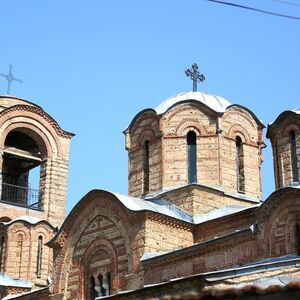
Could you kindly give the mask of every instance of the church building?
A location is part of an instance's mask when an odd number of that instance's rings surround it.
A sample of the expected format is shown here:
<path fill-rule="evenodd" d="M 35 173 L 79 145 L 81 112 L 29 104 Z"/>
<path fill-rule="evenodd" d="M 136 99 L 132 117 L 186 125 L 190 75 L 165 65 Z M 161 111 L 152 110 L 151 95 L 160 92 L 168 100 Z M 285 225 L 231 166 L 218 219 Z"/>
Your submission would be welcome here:
<path fill-rule="evenodd" d="M 124 132 L 129 163 L 128 178 L 128 196 L 104 190 L 91 190 L 80 200 L 67 217 L 65 216 L 68 172 L 69 146 L 73 134 L 63 130 L 52 117 L 35 104 L 12 96 L 0 96 L 0 146 L 1 190 L 0 213 L 0 294 L 5 300 L 14 295 L 15 299 L 78 299 L 83 300 L 107 298 L 116 299 L 159 299 L 165 295 L 182 295 L 195 290 L 199 295 L 229 288 L 241 291 L 248 285 L 264 287 L 300 282 L 300 191 L 299 187 L 300 157 L 300 110 L 288 110 L 280 114 L 276 120 L 267 126 L 267 137 L 272 143 L 276 189 L 266 200 L 262 201 L 262 184 L 261 167 L 265 145 L 263 131 L 265 127 L 256 115 L 244 106 L 233 104 L 219 96 L 193 90 L 166 99 L 156 109 L 146 109 L 136 114 Z M 28 185 L 30 172 L 39 167 L 39 190 L 32 191 Z"/>

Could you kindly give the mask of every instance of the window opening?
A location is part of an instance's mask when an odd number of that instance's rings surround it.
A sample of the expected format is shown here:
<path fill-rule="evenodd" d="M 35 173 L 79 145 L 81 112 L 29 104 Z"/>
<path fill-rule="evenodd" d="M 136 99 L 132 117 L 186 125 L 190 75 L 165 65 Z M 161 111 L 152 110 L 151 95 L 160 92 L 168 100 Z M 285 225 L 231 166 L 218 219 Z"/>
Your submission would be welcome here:
<path fill-rule="evenodd" d="M 100 296 L 107 296 L 111 294 L 111 277 L 109 272 L 106 272 L 105 276 L 104 277 L 100 274 L 98 277 L 99 284 L 100 288 Z"/>
<path fill-rule="evenodd" d="M 22 261 L 23 249 L 23 235 L 21 234 L 20 233 L 17 237 L 17 247 L 16 256 L 18 269 L 18 273 L 19 279 L 21 276 Z"/>
<path fill-rule="evenodd" d="M 2 235 L 0 242 L 0 272 L 4 272 L 4 252 L 5 240 L 3 236 Z"/>
<path fill-rule="evenodd" d="M 143 172 L 143 193 L 146 194 L 149 192 L 149 142 L 147 139 L 144 144 L 144 151 L 143 149 L 144 155 Z"/>
<path fill-rule="evenodd" d="M 111 293 L 111 276 L 110 272 L 108 272 L 105 274 L 106 282 L 106 295 L 110 295 Z"/>
<path fill-rule="evenodd" d="M 187 134 L 187 146 L 188 166 L 188 183 L 193 183 L 197 182 L 197 164 L 196 145 L 196 133 L 193 131 L 189 131 Z"/>
<path fill-rule="evenodd" d="M 298 224 L 296 224 L 295 233 L 296 247 L 297 255 L 300 256 L 300 225 Z"/>
<path fill-rule="evenodd" d="M 42 260 L 43 243 L 43 239 L 42 236 L 39 236 L 38 238 L 38 242 L 37 257 L 36 274 L 39 279 L 41 276 Z"/>
<path fill-rule="evenodd" d="M 244 159 L 243 148 L 242 139 L 239 137 L 241 136 L 236 136 L 235 142 L 236 144 L 236 159 L 237 177 L 237 188 L 238 192 L 245 192 L 245 183 L 244 164 Z"/>
<path fill-rule="evenodd" d="M 90 277 L 89 286 L 89 298 L 90 300 L 94 300 L 98 295 L 98 293 L 97 293 L 95 288 L 96 288 L 95 280 L 94 276 L 92 276 Z"/>
<path fill-rule="evenodd" d="M 2 178 L 2 189 L 1 200 L 12 203 L 19 206 L 23 206 L 38 209 L 40 208 L 39 202 L 40 198 L 39 192 L 40 180 L 41 151 L 37 143 L 27 134 L 21 131 L 13 130 L 6 137 L 3 157 Z"/>
<path fill-rule="evenodd" d="M 290 140 L 291 158 L 292 170 L 293 182 L 298 182 L 299 180 L 298 168 L 297 153 L 296 142 L 296 138 L 295 131 L 291 131 L 290 134 Z"/>

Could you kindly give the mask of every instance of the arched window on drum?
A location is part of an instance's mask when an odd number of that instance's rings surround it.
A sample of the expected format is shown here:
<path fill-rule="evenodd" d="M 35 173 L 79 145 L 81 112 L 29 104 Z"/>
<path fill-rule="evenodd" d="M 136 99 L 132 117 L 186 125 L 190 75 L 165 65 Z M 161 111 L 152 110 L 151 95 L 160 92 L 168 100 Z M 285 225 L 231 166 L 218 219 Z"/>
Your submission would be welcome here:
<path fill-rule="evenodd" d="M 187 134 L 186 141 L 187 139 L 187 151 L 188 171 L 188 183 L 196 183 L 197 181 L 197 140 L 196 133 L 193 131 L 189 131 Z"/>
<path fill-rule="evenodd" d="M 291 158 L 292 174 L 293 182 L 299 182 L 298 162 L 297 154 L 296 135 L 295 131 L 293 130 L 291 130 L 289 135 L 290 137 L 290 144 Z"/>
<path fill-rule="evenodd" d="M 235 142 L 236 148 L 236 163 L 237 183 L 237 191 L 241 193 L 244 193 L 245 191 L 245 182 L 244 163 L 244 152 L 242 140 L 240 136 L 236 136 Z"/>

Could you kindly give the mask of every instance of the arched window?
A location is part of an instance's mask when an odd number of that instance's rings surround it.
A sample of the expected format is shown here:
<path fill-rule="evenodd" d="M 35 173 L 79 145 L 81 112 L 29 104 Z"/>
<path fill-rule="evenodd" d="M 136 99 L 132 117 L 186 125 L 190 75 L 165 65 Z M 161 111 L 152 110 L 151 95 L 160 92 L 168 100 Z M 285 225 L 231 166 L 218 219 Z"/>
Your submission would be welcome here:
<path fill-rule="evenodd" d="M 149 142 L 147 139 L 144 144 L 143 155 L 144 156 L 143 159 L 143 193 L 146 194 L 149 192 Z"/>
<path fill-rule="evenodd" d="M 43 239 L 42 236 L 39 236 L 38 239 L 38 243 L 37 256 L 36 273 L 37 277 L 40 278 L 41 276 L 42 260 L 43 243 Z"/>
<path fill-rule="evenodd" d="M 23 248 L 23 236 L 22 234 L 18 234 L 17 239 L 16 260 L 18 273 L 18 276 L 20 279 L 21 275 L 22 264 Z"/>
<path fill-rule="evenodd" d="M 243 148 L 242 139 L 239 137 L 241 136 L 236 136 L 235 142 L 236 146 L 236 160 L 237 180 L 237 191 L 242 193 L 245 192 L 245 183 L 244 164 L 244 159 Z"/>
<path fill-rule="evenodd" d="M 40 209 L 40 199 L 39 195 L 40 185 L 41 165 L 43 156 L 42 151 L 42 147 L 28 133 L 16 129 L 9 132 L 5 139 L 2 169 L 2 187 L 1 200 L 7 202 L 11 202 L 17 205 L 36 209 Z"/>
<path fill-rule="evenodd" d="M 5 240 L 3 236 L 2 236 L 0 240 L 0 272 L 4 272 L 4 252 Z"/>
<path fill-rule="evenodd" d="M 193 131 L 189 131 L 187 134 L 187 147 L 188 167 L 188 183 L 193 183 L 197 182 L 197 165 L 196 146 L 196 133 Z"/>
<path fill-rule="evenodd" d="M 292 174 L 293 178 L 293 182 L 298 182 L 299 180 L 298 168 L 297 153 L 296 142 L 296 138 L 295 131 L 291 130 L 293 131 L 290 131 L 290 144 L 291 156 Z"/>

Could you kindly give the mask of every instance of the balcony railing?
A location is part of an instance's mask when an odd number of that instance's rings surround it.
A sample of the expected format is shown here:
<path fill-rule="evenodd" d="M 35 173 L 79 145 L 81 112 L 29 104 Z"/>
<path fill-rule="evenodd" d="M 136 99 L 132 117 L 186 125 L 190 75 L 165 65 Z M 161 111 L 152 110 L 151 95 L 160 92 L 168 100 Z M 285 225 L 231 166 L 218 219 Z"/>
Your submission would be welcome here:
<path fill-rule="evenodd" d="M 4 183 L 2 183 L 1 196 L 1 201 L 16 205 L 39 210 L 41 209 L 40 196 L 40 191 L 35 189 L 32 189 L 20 186 Z"/>

